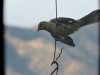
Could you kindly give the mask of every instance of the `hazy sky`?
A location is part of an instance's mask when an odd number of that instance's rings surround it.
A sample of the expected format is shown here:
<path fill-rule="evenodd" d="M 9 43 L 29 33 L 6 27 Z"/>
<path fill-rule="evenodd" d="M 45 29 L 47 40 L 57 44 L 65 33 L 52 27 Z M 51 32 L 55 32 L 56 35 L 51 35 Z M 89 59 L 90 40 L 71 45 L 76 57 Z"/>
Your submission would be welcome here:
<path fill-rule="evenodd" d="M 55 18 L 55 0 L 4 0 L 4 24 L 8 26 L 15 26 L 28 28 L 33 27 L 33 26 L 38 24 L 41 21 L 48 21 L 52 18 Z M 78 19 L 86 15 L 92 11 L 96 9 L 98 9 L 98 0 L 58 0 L 58 17 L 67 17 L 71 18 Z"/>

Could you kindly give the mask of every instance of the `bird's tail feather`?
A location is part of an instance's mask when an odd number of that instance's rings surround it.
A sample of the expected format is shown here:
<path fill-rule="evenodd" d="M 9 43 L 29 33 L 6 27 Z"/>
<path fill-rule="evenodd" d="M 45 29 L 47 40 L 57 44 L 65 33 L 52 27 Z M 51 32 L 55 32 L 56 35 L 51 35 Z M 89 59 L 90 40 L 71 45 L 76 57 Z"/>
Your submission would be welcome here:
<path fill-rule="evenodd" d="M 80 22 L 80 26 L 84 26 L 95 22 L 100 22 L 100 9 L 99 9 L 97 10 L 96 10 L 92 12 L 84 17 L 78 20 Z"/>

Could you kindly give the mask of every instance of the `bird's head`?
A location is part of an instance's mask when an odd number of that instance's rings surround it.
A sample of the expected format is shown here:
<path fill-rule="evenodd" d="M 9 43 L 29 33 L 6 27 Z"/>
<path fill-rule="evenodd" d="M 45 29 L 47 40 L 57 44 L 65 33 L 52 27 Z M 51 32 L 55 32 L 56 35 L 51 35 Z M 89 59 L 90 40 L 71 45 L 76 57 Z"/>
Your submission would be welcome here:
<path fill-rule="evenodd" d="M 36 31 L 45 30 L 46 26 L 47 26 L 47 22 L 45 21 L 43 21 L 39 23 L 38 26 L 38 30 Z"/>
<path fill-rule="evenodd" d="M 53 23 L 44 21 L 43 21 L 39 23 L 38 26 L 38 30 L 36 31 L 44 30 L 48 31 L 51 27 L 52 25 L 53 27 Z"/>

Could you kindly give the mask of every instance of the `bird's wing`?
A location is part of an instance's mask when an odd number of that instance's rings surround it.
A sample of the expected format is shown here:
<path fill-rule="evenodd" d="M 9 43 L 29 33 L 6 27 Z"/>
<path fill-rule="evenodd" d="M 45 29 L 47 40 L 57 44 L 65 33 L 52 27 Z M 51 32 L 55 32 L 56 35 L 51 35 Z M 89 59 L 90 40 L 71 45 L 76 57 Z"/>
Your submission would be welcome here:
<path fill-rule="evenodd" d="M 74 21 L 74 19 L 69 18 L 59 17 L 58 19 L 57 17 L 57 22 L 64 23 L 68 22 L 69 21 Z M 52 19 L 49 21 L 55 23 L 56 22 L 56 18 Z"/>
<path fill-rule="evenodd" d="M 56 37 L 58 36 L 55 37 L 56 41 L 59 41 L 65 44 L 70 46 L 75 47 L 75 45 L 72 38 L 69 36 L 66 37 L 68 38 L 60 37 Z"/>
<path fill-rule="evenodd" d="M 96 10 L 92 12 L 84 17 L 78 20 L 80 24 L 80 26 L 84 26 L 95 22 L 100 22 L 100 9 L 99 9 L 97 10 Z"/>
<path fill-rule="evenodd" d="M 57 22 L 64 23 L 71 22 L 72 21 L 76 21 L 74 19 L 68 18 L 59 17 L 58 19 L 57 17 Z M 56 18 L 52 19 L 51 18 L 50 22 L 56 23 Z"/>
<path fill-rule="evenodd" d="M 57 26 L 62 26 L 66 27 L 66 25 L 71 24 L 73 23 L 71 22 L 76 22 L 74 19 L 68 18 L 59 17 L 59 19 L 58 17 L 56 21 L 56 18 L 50 20 L 50 22 L 57 23 Z"/>

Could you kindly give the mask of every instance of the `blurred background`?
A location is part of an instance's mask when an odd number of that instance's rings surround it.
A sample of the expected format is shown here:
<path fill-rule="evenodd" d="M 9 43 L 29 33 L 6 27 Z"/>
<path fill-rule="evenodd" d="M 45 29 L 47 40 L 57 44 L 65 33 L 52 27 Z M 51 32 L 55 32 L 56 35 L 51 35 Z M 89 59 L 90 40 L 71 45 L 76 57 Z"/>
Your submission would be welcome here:
<path fill-rule="evenodd" d="M 4 33 L 5 37 L 5 69 L 6 75 L 50 75 L 50 74 L 54 68 L 54 67 L 51 66 L 51 63 L 53 59 L 54 45 L 54 40 L 49 33 L 45 31 L 37 32 L 37 27 L 39 22 L 42 21 L 48 21 L 53 18 L 55 18 L 55 1 L 53 0 L 41 0 L 43 1 L 37 0 L 4 0 L 4 16 L 3 14 L 4 19 L 5 31 Z M 76 47 L 74 48 L 66 45 L 60 42 L 57 42 L 57 53 L 56 55 L 57 57 L 60 52 L 60 48 L 64 48 L 60 58 L 58 59 L 59 67 L 59 71 L 58 75 L 98 75 L 98 52 L 99 48 L 98 41 L 98 23 L 93 23 L 93 24 L 86 26 L 82 28 L 78 31 L 71 35 L 70 35 L 74 41 L 76 45 Z M 99 8 L 98 0 L 72 0 L 58 0 L 58 17 L 67 17 L 71 18 L 76 19 L 76 20 L 81 18 L 93 11 Z"/>

